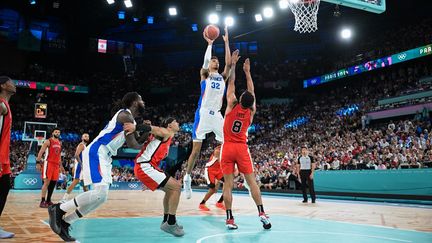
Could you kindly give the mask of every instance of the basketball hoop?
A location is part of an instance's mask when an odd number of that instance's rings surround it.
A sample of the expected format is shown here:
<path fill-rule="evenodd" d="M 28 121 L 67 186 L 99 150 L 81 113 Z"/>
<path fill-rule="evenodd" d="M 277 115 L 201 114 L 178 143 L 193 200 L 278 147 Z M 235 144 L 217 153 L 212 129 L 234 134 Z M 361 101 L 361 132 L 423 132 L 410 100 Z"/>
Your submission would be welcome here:
<path fill-rule="evenodd" d="M 36 139 L 38 146 L 42 146 L 45 140 L 45 138 L 43 137 L 37 137 L 34 139 Z"/>
<path fill-rule="evenodd" d="M 309 33 L 314 32 L 318 29 L 317 24 L 317 16 L 319 8 L 320 0 L 288 0 L 288 4 L 295 17 L 295 24 L 294 31 L 297 31 L 301 33 Z"/>

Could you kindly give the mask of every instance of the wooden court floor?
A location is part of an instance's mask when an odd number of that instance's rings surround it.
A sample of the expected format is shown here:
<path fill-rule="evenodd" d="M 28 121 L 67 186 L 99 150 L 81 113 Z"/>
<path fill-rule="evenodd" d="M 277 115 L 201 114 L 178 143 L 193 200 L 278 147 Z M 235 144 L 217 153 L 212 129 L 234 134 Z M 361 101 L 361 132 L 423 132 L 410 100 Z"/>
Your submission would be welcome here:
<path fill-rule="evenodd" d="M 412 230 L 427 232 L 432 232 L 432 207 L 423 207 L 391 204 L 328 200 L 317 200 L 317 204 L 303 204 L 299 198 L 282 198 L 265 196 L 263 200 L 265 209 L 269 215 L 281 215 L 297 217 L 307 219 L 319 219 L 367 225 L 392 227 L 392 228 Z M 47 210 L 39 207 L 39 192 L 31 191 L 11 191 L 4 211 L 0 220 L 0 224 L 4 229 L 16 233 L 15 238 L 0 242 L 63 242 L 42 222 L 47 220 Z M 159 191 L 154 192 L 146 191 L 110 191 L 109 199 L 106 204 L 90 215 L 89 218 L 106 218 L 160 216 L 162 212 L 162 202 L 163 192 Z M 218 209 L 214 206 L 215 201 L 219 198 L 220 194 L 212 197 L 207 204 L 211 211 L 207 212 L 198 211 L 198 205 L 205 193 L 194 192 L 192 199 L 188 200 L 182 196 L 178 210 L 178 217 L 180 221 L 182 216 L 199 215 L 225 217 L 225 211 Z M 246 215 L 256 215 L 257 211 L 252 199 L 247 195 L 235 195 L 234 199 L 233 212 L 235 217 Z M 53 196 L 54 201 L 59 200 L 64 192 L 56 192 Z"/>

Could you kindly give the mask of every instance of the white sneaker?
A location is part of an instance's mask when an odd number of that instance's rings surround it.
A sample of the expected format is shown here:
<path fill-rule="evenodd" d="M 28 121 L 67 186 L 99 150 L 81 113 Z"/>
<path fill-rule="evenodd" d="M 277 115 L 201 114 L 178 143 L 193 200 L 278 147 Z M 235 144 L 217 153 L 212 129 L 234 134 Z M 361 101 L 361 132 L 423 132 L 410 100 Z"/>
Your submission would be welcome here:
<path fill-rule="evenodd" d="M 5 239 L 12 238 L 16 235 L 14 233 L 5 231 L 1 228 L 0 229 L 0 239 Z"/>
<path fill-rule="evenodd" d="M 180 228 L 178 224 L 170 225 L 169 226 L 168 222 L 166 222 L 162 224 L 160 228 L 164 231 L 177 237 L 180 237 L 184 235 L 185 234 L 183 229 Z"/>
<path fill-rule="evenodd" d="M 272 225 L 271 224 L 268 216 L 264 213 L 260 213 L 259 216 L 261 222 L 262 222 L 264 230 L 265 229 L 270 229 Z"/>
<path fill-rule="evenodd" d="M 184 177 L 183 181 L 184 185 L 184 192 L 186 196 L 186 199 L 191 199 L 192 195 L 191 181 L 191 177 L 190 174 L 186 174 Z"/>

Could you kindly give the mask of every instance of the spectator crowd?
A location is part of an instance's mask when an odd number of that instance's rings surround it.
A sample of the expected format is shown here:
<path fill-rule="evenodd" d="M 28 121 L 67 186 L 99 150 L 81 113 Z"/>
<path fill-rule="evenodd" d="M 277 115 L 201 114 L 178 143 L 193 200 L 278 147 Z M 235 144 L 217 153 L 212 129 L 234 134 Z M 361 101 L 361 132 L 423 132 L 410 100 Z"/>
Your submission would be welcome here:
<path fill-rule="evenodd" d="M 302 90 L 289 103 L 265 104 L 258 101 L 256 114 L 253 123 L 257 129 L 249 134 L 249 144 L 254 163 L 257 181 L 263 189 L 283 189 L 296 188 L 299 184 L 294 165 L 299 157 L 301 145 L 307 145 L 316 162 L 318 170 L 377 170 L 430 167 L 432 158 L 432 129 L 429 109 L 423 110 L 414 115 L 371 122 L 367 117 L 367 112 L 417 104 L 430 103 L 430 98 L 416 99 L 403 103 L 378 106 L 378 100 L 412 93 L 430 91 L 432 85 L 419 82 L 422 77 L 432 76 L 432 66 L 429 59 L 390 67 L 354 77 L 343 83 L 337 82 L 330 87 Z M 152 88 L 167 86 L 176 90 L 171 97 L 157 97 L 153 100 L 146 100 L 146 110 L 141 119 L 151 120 L 155 124 L 159 124 L 164 117 L 172 116 L 185 125 L 193 123 L 198 93 L 197 82 L 191 85 L 191 81 L 196 79 L 194 70 L 187 69 L 180 71 L 154 70 L 147 72 L 138 73 L 136 77 L 118 77 L 108 74 L 95 74 L 90 78 L 100 85 L 93 87 L 89 96 L 66 94 L 55 94 L 44 97 L 42 101 L 49 104 L 48 117 L 42 122 L 56 122 L 64 132 L 73 132 L 79 134 L 87 132 L 94 138 L 110 116 L 111 104 L 124 93 L 133 89 L 144 94 L 152 94 Z M 252 68 L 253 75 L 259 89 L 266 90 L 259 83 L 265 80 L 281 80 L 313 73 L 303 70 L 302 66 L 314 66 L 309 63 L 281 63 L 277 65 L 263 64 L 256 62 Z M 364 55 L 370 58 L 421 45 L 432 31 L 419 31 L 417 27 L 396 38 L 398 42 L 391 48 L 377 48 L 376 44 L 366 43 L 362 50 L 375 50 Z M 22 130 L 24 121 L 33 120 L 33 104 L 36 94 L 28 91 L 20 90 L 12 100 L 12 109 L 14 117 L 13 130 Z M 11 145 L 12 170 L 15 177 L 25 168 L 29 144 L 21 141 L 13 141 Z M 192 176 L 195 185 L 205 185 L 204 167 L 215 146 L 215 139 L 209 138 L 202 151 Z M 45 78 L 65 80 L 71 75 L 58 75 L 54 70 L 47 70 L 37 65 L 29 68 L 29 73 L 20 74 L 19 78 L 28 80 Z M 72 170 L 75 147 L 79 141 L 63 143 L 63 163 L 69 174 Z M 112 173 L 114 181 L 135 181 L 133 170 L 128 167 L 114 167 Z M 177 134 L 172 145 L 191 150 L 191 134 L 185 130 Z M 302 125 L 287 127 L 286 123 L 302 117 L 308 118 Z M 354 105 L 359 108 L 353 112 L 348 114 L 337 113 L 339 110 Z M 430 20 L 426 20 L 419 25 L 430 29 Z M 242 187 L 243 182 L 241 177 L 236 177 L 236 186 Z M 148 86 L 139 85 L 140 80 L 148 80 Z M 393 46 L 388 43 L 389 39 L 383 37 L 385 46 Z M 345 68 L 351 62 L 344 61 Z M 179 172 L 176 176 L 180 178 L 183 173 Z M 78 84 L 86 83 L 83 78 Z M 70 175 L 64 175 L 66 182 Z"/>

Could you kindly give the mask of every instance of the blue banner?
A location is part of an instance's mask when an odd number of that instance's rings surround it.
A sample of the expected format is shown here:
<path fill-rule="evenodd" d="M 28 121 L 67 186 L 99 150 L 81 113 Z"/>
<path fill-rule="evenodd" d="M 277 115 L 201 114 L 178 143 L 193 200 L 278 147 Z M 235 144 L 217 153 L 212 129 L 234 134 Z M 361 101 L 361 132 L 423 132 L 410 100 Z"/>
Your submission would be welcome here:
<path fill-rule="evenodd" d="M 43 182 L 42 184 L 41 174 L 37 172 L 38 173 L 28 173 L 30 172 L 24 173 L 24 172 L 20 174 L 14 179 L 14 189 L 41 189 Z"/>
<path fill-rule="evenodd" d="M 140 182 L 113 182 L 110 187 L 110 190 L 143 190 L 143 184 Z"/>
<path fill-rule="evenodd" d="M 303 83 L 304 88 L 306 88 L 322 84 L 339 79 L 360 74 L 366 72 L 385 67 L 395 64 L 418 58 L 432 54 L 432 44 L 420 47 L 409 50 L 389 56 L 380 58 L 375 60 L 372 60 L 362 64 L 346 68 L 330 73 L 319 76 L 309 79 L 304 80 Z"/>

